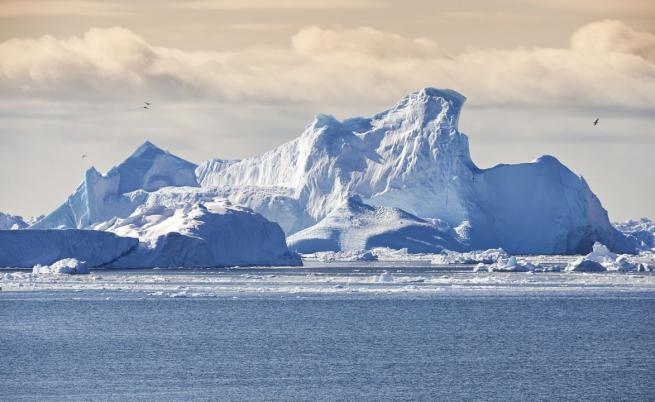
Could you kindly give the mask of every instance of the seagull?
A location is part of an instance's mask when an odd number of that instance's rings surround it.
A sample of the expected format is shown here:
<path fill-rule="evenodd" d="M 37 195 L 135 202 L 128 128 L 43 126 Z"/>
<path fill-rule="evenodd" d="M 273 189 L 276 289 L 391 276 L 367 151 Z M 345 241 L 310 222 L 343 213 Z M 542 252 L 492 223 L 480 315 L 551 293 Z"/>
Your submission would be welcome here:
<path fill-rule="evenodd" d="M 594 126 L 597 126 L 599 122 L 599 118 L 596 118 L 594 122 L 593 123 Z"/>

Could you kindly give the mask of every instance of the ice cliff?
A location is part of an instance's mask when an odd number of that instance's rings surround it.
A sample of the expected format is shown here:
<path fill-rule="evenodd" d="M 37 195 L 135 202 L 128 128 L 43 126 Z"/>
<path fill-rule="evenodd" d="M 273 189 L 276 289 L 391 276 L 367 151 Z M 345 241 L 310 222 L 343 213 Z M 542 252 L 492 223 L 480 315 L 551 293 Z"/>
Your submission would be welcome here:
<path fill-rule="evenodd" d="M 108 232 L 88 230 L 66 229 L 68 230 L 0 230 L 0 267 L 22 267 L 31 268 L 36 265 L 50 265 L 62 259 L 73 258 L 84 262 L 90 267 L 102 267 L 108 265 L 136 249 L 139 242 L 136 238 L 120 237 Z"/>

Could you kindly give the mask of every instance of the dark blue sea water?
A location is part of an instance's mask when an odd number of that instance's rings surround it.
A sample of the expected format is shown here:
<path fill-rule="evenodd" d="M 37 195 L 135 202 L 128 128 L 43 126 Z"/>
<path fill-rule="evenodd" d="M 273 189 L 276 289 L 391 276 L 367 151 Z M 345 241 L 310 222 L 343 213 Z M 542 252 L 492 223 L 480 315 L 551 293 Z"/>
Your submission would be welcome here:
<path fill-rule="evenodd" d="M 190 299 L 118 297 L 108 300 L 79 293 L 31 293 L 27 295 L 0 293 L 0 400 L 425 400 L 655 400 L 655 296 L 650 294 L 549 297 L 468 297 L 464 296 L 398 297 L 265 297 Z"/>

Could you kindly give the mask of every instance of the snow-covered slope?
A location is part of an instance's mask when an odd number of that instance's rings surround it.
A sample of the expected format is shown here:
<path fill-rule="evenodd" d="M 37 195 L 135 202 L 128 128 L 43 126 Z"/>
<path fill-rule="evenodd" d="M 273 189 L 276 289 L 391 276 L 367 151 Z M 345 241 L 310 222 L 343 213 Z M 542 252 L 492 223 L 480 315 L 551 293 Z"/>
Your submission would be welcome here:
<path fill-rule="evenodd" d="M 583 178 L 573 173 L 553 157 L 542 157 L 530 163 L 498 166 L 490 169 L 480 169 L 471 161 L 467 137 L 458 130 L 458 120 L 465 98 L 455 91 L 426 88 L 408 95 L 388 110 L 368 118 L 356 118 L 340 121 L 328 115 L 318 115 L 298 138 L 261 155 L 239 161 L 211 160 L 197 167 L 146 143 L 130 158 L 104 176 L 93 170 L 88 171 L 84 182 L 65 204 L 33 226 L 37 228 L 84 227 L 117 217 L 126 218 L 141 206 L 178 208 L 187 204 L 226 198 L 236 204 L 247 206 L 278 224 L 290 235 L 314 225 L 340 206 L 351 195 L 360 196 L 367 205 L 399 208 L 422 219 L 441 219 L 455 230 L 468 249 L 502 248 L 512 253 L 587 253 L 595 241 L 600 241 L 614 251 L 634 252 L 634 241 L 619 233 L 609 222 L 606 212 Z"/>
<path fill-rule="evenodd" d="M 11 230 L 22 229 L 27 228 L 28 224 L 22 217 L 14 215 L 7 214 L 0 212 L 0 230 Z"/>
<path fill-rule="evenodd" d="M 62 259 L 71 258 L 86 262 L 89 267 L 97 267 L 104 266 L 135 250 L 138 245 L 138 240 L 134 238 L 116 236 L 115 234 L 100 231 L 68 229 L 70 230 L 0 230 L 0 267 L 32 267 L 36 265 L 49 265 Z"/>
<path fill-rule="evenodd" d="M 196 166 L 165 151 L 146 141 L 126 160 L 102 176 L 94 167 L 86 171 L 84 180 L 76 190 L 59 208 L 30 227 L 36 229 L 59 228 L 85 228 L 97 222 L 102 222 L 117 216 L 126 217 L 146 198 L 148 193 L 167 186 L 184 186 L 197 187 L 195 172 Z"/>
<path fill-rule="evenodd" d="M 389 207 L 375 207 L 364 204 L 358 196 L 354 196 L 347 199 L 343 204 L 332 211 L 317 224 L 294 234 L 289 237 L 288 242 L 290 248 L 301 253 L 312 253 L 322 251 L 350 251 L 367 250 L 377 247 L 388 247 L 394 249 L 401 249 L 405 248 L 411 253 L 438 253 L 445 249 L 454 250 L 461 250 L 462 246 L 457 240 L 455 231 L 441 230 L 434 224 L 417 217 L 397 208 Z"/>
<path fill-rule="evenodd" d="M 231 205 L 225 201 L 205 204 L 191 204 L 178 208 L 171 208 L 156 206 L 148 208 L 142 207 L 125 219 L 119 218 L 94 226 L 96 229 L 110 231 L 121 236 L 138 237 L 142 243 L 138 250 L 112 264 L 113 267 L 209 267 L 243 265 L 301 265 L 299 257 L 287 249 L 284 234 L 280 227 L 248 209 Z"/>

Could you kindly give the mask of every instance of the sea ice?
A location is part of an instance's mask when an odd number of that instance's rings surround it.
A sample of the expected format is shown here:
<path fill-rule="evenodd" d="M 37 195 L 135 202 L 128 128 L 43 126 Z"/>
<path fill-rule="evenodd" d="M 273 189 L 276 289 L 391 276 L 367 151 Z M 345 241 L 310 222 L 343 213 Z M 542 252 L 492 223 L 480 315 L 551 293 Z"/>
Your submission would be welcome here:
<path fill-rule="evenodd" d="M 489 264 L 495 263 L 501 260 L 511 258 L 504 249 L 497 248 L 495 249 L 491 249 L 466 252 L 458 252 L 446 251 L 441 254 L 433 256 L 431 262 L 436 265 L 459 264 L 474 264 L 478 263 Z"/>
<path fill-rule="evenodd" d="M 600 243 L 596 242 L 593 246 L 592 252 L 569 263 L 566 269 L 567 271 L 584 272 L 615 271 L 634 271 L 640 269 L 647 269 L 647 267 L 640 267 L 640 264 L 630 261 L 629 257 L 625 255 L 618 255 L 610 251 L 607 247 Z"/>
<path fill-rule="evenodd" d="M 85 261 L 80 261 L 74 258 L 66 258 L 47 266 L 35 265 L 32 270 L 32 275 L 48 275 L 71 274 L 89 274 L 88 266 Z"/>

